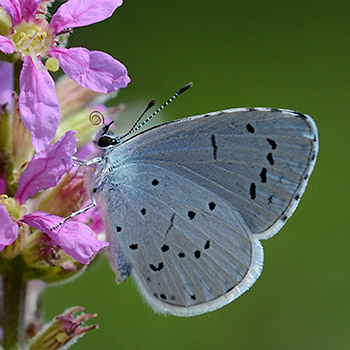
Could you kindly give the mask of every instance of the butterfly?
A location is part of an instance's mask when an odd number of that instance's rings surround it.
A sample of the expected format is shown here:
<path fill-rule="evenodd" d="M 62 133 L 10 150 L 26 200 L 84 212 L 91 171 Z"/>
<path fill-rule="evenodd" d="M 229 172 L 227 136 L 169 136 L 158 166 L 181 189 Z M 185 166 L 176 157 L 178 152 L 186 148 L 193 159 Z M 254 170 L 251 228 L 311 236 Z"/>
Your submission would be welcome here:
<path fill-rule="evenodd" d="M 101 153 L 91 178 L 97 203 L 102 211 L 108 239 L 111 244 L 108 250 L 109 261 L 116 274 L 117 283 L 132 275 L 142 295 L 155 311 L 180 316 L 192 316 L 215 310 L 231 302 L 251 287 L 260 275 L 263 267 L 263 250 L 260 240 L 270 238 L 278 232 L 295 210 L 304 191 L 315 164 L 318 148 L 317 128 L 311 117 L 294 111 L 269 108 L 235 108 L 181 119 L 156 126 L 129 138 L 115 135 L 104 128 L 97 141 Z"/>

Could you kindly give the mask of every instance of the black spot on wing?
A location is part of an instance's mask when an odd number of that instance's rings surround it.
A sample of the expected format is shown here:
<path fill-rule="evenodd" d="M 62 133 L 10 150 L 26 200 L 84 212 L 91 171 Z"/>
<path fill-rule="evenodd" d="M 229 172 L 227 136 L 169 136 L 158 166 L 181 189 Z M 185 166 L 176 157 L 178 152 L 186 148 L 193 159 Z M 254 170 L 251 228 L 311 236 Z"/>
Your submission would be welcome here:
<path fill-rule="evenodd" d="M 268 153 L 268 156 L 267 154 L 266 158 L 268 161 L 270 165 L 274 165 L 274 161 L 272 153 Z"/>
<path fill-rule="evenodd" d="M 138 246 L 138 244 L 136 243 L 129 245 L 129 248 L 132 250 L 137 250 Z"/>
<path fill-rule="evenodd" d="M 185 257 L 185 253 L 182 251 L 178 253 L 178 257 L 180 258 L 184 258 Z"/>
<path fill-rule="evenodd" d="M 201 252 L 198 250 L 197 249 L 194 253 L 195 258 L 198 259 L 201 257 Z"/>
<path fill-rule="evenodd" d="M 149 266 L 151 270 L 156 272 L 160 271 L 164 268 L 164 264 L 162 262 L 157 265 L 159 266 L 156 266 L 152 264 L 149 265 Z"/>
<path fill-rule="evenodd" d="M 256 197 L 256 185 L 253 183 L 251 183 L 250 188 L 250 196 L 253 201 Z"/>
<path fill-rule="evenodd" d="M 208 204 L 209 210 L 213 211 L 214 210 L 216 206 L 215 202 L 209 202 Z"/>
<path fill-rule="evenodd" d="M 246 128 L 248 132 L 253 134 L 255 131 L 254 127 L 250 124 L 248 124 L 247 123 Z"/>
<path fill-rule="evenodd" d="M 213 133 L 211 136 L 211 144 L 213 148 L 213 157 L 215 161 L 217 158 L 217 152 L 218 146 L 217 148 L 215 136 Z"/>
<path fill-rule="evenodd" d="M 152 183 L 153 186 L 157 186 L 159 183 L 160 182 L 156 179 L 153 179 L 151 183 Z"/>
<path fill-rule="evenodd" d="M 197 214 L 193 211 L 188 211 L 188 216 L 190 220 L 193 220 L 196 215 Z"/>
<path fill-rule="evenodd" d="M 267 170 L 266 168 L 262 168 L 262 170 L 260 174 L 261 181 L 262 183 L 266 183 L 267 179 Z"/>
<path fill-rule="evenodd" d="M 277 143 L 273 140 L 268 138 L 266 139 L 267 141 L 270 145 L 272 149 L 273 150 L 277 148 Z"/>
<path fill-rule="evenodd" d="M 163 252 L 167 252 L 169 250 L 169 246 L 167 244 L 163 244 L 162 248 L 161 246 L 161 251 Z"/>
<path fill-rule="evenodd" d="M 144 208 L 143 207 L 140 211 L 142 215 L 145 215 L 146 213 L 146 209 Z"/>

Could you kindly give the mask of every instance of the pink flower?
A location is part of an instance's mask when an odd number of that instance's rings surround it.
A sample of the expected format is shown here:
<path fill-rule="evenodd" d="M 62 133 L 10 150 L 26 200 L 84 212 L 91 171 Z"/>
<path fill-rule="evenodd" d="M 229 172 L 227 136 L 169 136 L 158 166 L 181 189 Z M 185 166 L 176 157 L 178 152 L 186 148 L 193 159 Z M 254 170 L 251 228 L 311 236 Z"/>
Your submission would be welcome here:
<path fill-rule="evenodd" d="M 56 95 L 54 82 L 47 70 L 56 71 L 61 66 L 63 70 L 69 77 L 85 87 L 96 92 L 107 93 L 126 87 L 130 80 L 125 66 L 106 53 L 95 51 L 91 51 L 79 47 L 68 49 L 59 46 L 65 34 L 63 30 L 91 24 L 101 21 L 111 16 L 117 7 L 121 6 L 123 0 L 70 0 L 63 4 L 52 17 L 49 24 L 42 14 L 46 13 L 44 0 L 0 0 L 0 4 L 8 14 L 12 23 L 6 36 L 0 36 L 0 51 L 9 54 L 16 52 L 21 56 L 24 62 L 20 77 L 20 91 L 19 106 L 24 125 L 31 131 L 34 148 L 39 151 L 52 141 L 57 129 L 60 117 L 60 110 Z M 44 65 L 41 60 L 46 60 Z"/>
<path fill-rule="evenodd" d="M 46 233 L 52 240 L 54 245 L 58 245 L 69 255 L 82 264 L 90 264 L 90 258 L 98 251 L 109 245 L 109 243 L 100 241 L 96 239 L 92 230 L 86 225 L 80 222 L 72 220 L 67 221 L 57 229 L 51 231 L 51 228 L 58 224 L 63 218 L 40 211 L 30 214 L 28 214 L 22 217 L 21 221 Z"/>
<path fill-rule="evenodd" d="M 0 251 L 6 246 L 10 245 L 16 240 L 18 233 L 18 227 L 16 223 L 11 219 L 8 213 L 6 208 L 0 205 L 0 223 L 1 221 L 0 230 Z"/>
<path fill-rule="evenodd" d="M 37 153 L 28 164 L 19 181 L 17 191 L 14 198 L 20 205 L 24 204 L 27 200 L 41 190 L 56 186 L 63 175 L 71 170 L 73 166 L 72 157 L 76 150 L 76 138 L 74 137 L 75 131 L 67 131 L 56 143 L 49 145 L 43 150 Z M 49 230 L 64 218 L 40 211 L 30 214 L 24 215 L 19 221 L 23 222 L 46 233 L 50 237 L 52 246 L 59 246 L 69 255 L 82 264 L 88 264 L 92 256 L 105 247 L 110 243 L 100 241 L 96 239 L 93 232 L 88 226 L 81 222 L 70 220 L 66 222 L 56 230 Z M 6 246 L 12 244 L 18 235 L 18 225 L 10 216 L 6 208 L 0 205 L 0 251 Z"/>
<path fill-rule="evenodd" d="M 41 190 L 56 186 L 61 177 L 66 173 L 70 171 L 73 166 L 72 156 L 76 153 L 76 145 L 77 139 L 73 136 L 77 133 L 74 131 L 67 131 L 56 143 L 48 145 L 45 149 L 40 152 L 36 153 L 25 169 L 19 181 L 17 191 L 14 198 L 22 205 L 26 200 L 34 195 Z"/>
<path fill-rule="evenodd" d="M 2 106 L 6 104 L 10 103 L 13 90 L 13 65 L 7 62 L 0 62 L 0 105 Z"/>

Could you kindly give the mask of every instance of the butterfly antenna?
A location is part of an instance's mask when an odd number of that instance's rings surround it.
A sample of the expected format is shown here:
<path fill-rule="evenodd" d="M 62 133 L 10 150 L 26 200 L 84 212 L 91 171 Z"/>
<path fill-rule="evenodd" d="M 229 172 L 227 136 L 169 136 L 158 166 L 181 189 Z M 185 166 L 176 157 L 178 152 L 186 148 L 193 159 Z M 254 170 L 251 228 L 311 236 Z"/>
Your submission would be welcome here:
<path fill-rule="evenodd" d="M 142 127 L 161 111 L 170 103 L 180 95 L 191 87 L 192 87 L 192 82 L 189 83 L 182 87 L 161 106 L 154 112 L 143 121 L 142 123 L 138 124 L 146 112 L 155 104 L 155 100 L 150 101 L 150 102 L 147 107 L 134 124 L 132 128 L 125 134 L 120 137 L 123 138 L 135 132 Z"/>
<path fill-rule="evenodd" d="M 138 124 L 141 120 L 145 114 L 156 102 L 155 100 L 151 100 L 148 104 L 144 111 L 141 114 L 135 122 L 133 126 L 131 127 L 129 131 L 120 137 L 121 139 L 127 136 L 131 133 L 132 133 L 135 128 L 136 128 Z"/>

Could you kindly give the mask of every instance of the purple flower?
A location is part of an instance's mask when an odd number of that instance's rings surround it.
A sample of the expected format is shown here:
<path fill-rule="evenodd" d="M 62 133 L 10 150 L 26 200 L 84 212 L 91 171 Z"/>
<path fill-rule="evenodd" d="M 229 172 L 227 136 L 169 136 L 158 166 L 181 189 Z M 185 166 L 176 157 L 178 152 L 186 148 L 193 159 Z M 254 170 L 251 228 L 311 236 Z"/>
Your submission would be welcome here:
<path fill-rule="evenodd" d="M 0 104 L 2 107 L 5 103 L 6 104 L 10 103 L 13 90 L 13 65 L 7 62 L 0 62 Z"/>
<path fill-rule="evenodd" d="M 74 137 L 75 131 L 67 131 L 56 143 L 49 145 L 43 150 L 34 156 L 27 166 L 19 180 L 17 192 L 14 197 L 18 205 L 22 205 L 31 197 L 40 191 L 57 185 L 62 176 L 71 170 L 73 166 L 72 157 L 76 150 L 76 138 Z M 105 247 L 110 243 L 100 241 L 96 239 L 93 232 L 88 226 L 81 222 L 70 220 L 66 222 L 56 230 L 49 230 L 64 218 L 40 211 L 30 214 L 24 215 L 19 221 L 44 232 L 50 237 L 52 246 L 59 246 L 69 255 L 82 264 L 88 264 L 92 256 Z M 0 251 L 6 246 L 12 244 L 17 237 L 18 233 L 18 225 L 9 214 L 6 208 L 0 205 Z M 6 199 L 2 200 L 6 205 Z"/>
<path fill-rule="evenodd" d="M 63 175 L 69 171 L 73 166 L 72 156 L 76 151 L 76 144 L 75 131 L 68 131 L 54 144 L 48 145 L 45 149 L 40 152 L 36 153 L 25 169 L 19 181 L 17 191 L 14 198 L 22 205 L 26 200 L 34 195 L 41 190 L 55 186 Z"/>
<path fill-rule="evenodd" d="M 56 95 L 54 82 L 47 70 L 56 71 L 60 66 L 69 77 L 85 87 L 96 92 L 107 93 L 126 87 L 130 80 L 125 66 L 106 53 L 95 51 L 91 51 L 79 47 L 68 49 L 59 46 L 65 33 L 65 29 L 88 25 L 105 19 L 111 16 L 117 7 L 121 6 L 123 0 L 70 0 L 63 4 L 52 17 L 49 24 L 42 14 L 46 13 L 44 1 L 36 0 L 0 0 L 0 4 L 8 14 L 12 23 L 6 36 L 0 35 L 0 51 L 9 54 L 16 52 L 21 56 L 24 62 L 20 77 L 20 91 L 19 106 L 24 125 L 31 131 L 34 148 L 38 151 L 42 150 L 54 138 L 60 118 L 60 110 Z M 41 61 L 45 61 L 45 66 Z"/>
<path fill-rule="evenodd" d="M 54 245 L 58 245 L 69 255 L 82 264 L 90 264 L 90 258 L 98 251 L 109 245 L 109 243 L 100 241 L 96 239 L 92 230 L 86 225 L 80 222 L 72 220 L 67 221 L 57 229 L 51 231 L 51 228 L 59 223 L 63 218 L 40 211 L 30 214 L 28 214 L 22 217 L 21 221 L 46 233 L 52 240 Z"/>
<path fill-rule="evenodd" d="M 16 240 L 18 233 L 18 227 L 16 223 L 11 219 L 8 213 L 6 208 L 0 205 L 0 223 L 1 221 L 0 230 L 0 251 L 6 246 L 10 245 Z"/>

